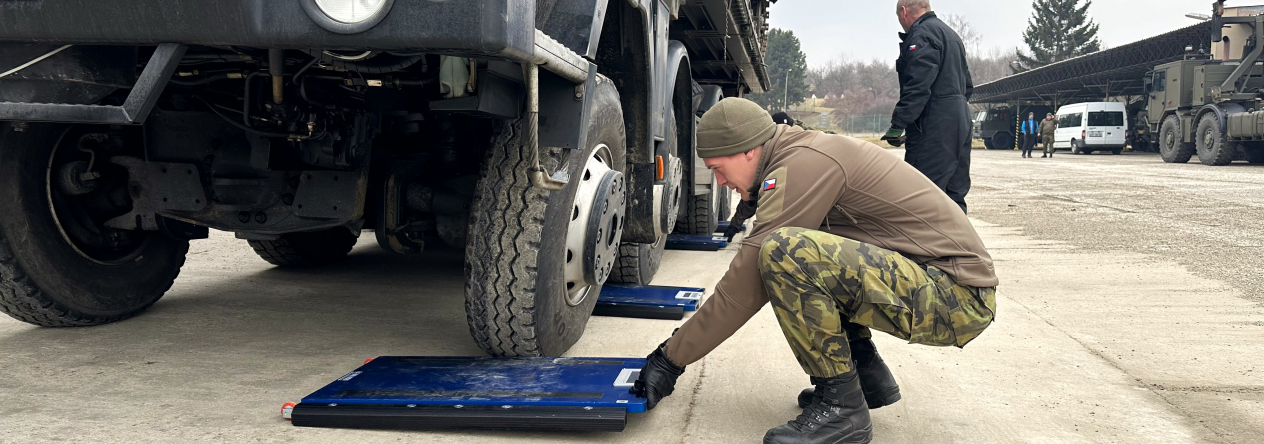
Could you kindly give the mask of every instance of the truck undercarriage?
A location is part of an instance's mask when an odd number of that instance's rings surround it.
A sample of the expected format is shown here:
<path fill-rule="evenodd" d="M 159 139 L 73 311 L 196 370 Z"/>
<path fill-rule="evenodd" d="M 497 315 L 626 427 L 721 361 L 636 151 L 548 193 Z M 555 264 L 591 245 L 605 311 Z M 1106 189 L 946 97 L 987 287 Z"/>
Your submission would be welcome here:
<path fill-rule="evenodd" d="M 283 266 L 329 265 L 345 257 L 363 231 L 372 231 L 382 249 L 401 254 L 421 253 L 436 242 L 466 251 L 467 320 L 478 345 L 494 355 L 559 355 L 579 338 L 601 287 L 607 281 L 647 283 L 656 269 L 665 236 L 685 213 L 686 230 L 709 227 L 694 220 L 695 206 L 711 206 L 697 218 L 718 217 L 719 190 L 692 152 L 695 111 L 721 95 L 738 95 L 767 87 L 762 64 L 767 2 L 501 1 L 379 2 L 360 22 L 315 0 L 210 2 L 146 0 L 83 11 L 77 2 L 49 0 L 0 4 L 0 196 L 15 206 L 0 213 L 0 310 L 38 326 L 95 325 L 134 316 L 161 297 L 178 273 L 189 240 L 207 237 L 208 228 L 236 233 L 267 261 Z M 740 51 L 700 56 L 719 59 L 691 66 L 690 57 L 734 37 L 716 31 L 717 22 L 733 28 Z"/>

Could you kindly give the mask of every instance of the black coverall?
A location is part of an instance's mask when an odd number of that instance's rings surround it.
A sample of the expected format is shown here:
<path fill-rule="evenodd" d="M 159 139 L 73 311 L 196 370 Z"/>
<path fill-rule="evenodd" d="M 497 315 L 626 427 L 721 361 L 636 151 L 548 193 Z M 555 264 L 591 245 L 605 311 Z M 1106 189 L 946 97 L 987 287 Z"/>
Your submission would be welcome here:
<path fill-rule="evenodd" d="M 901 33 L 901 53 L 897 66 L 901 88 L 901 97 L 893 114 L 892 127 L 906 130 L 906 161 L 924 174 L 935 183 L 965 211 L 967 207 L 965 199 L 970 187 L 971 134 L 972 124 L 967 103 L 973 92 L 973 83 L 968 69 L 965 48 L 959 36 L 932 12 L 927 12 L 912 26 L 907 34 Z"/>

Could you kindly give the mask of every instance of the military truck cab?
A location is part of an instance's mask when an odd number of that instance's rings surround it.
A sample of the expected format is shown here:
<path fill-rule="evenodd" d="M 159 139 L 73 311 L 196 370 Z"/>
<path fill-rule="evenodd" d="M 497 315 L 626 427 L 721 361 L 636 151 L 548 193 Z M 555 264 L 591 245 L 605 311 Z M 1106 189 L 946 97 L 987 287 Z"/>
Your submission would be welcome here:
<path fill-rule="evenodd" d="M 1155 133 L 1160 154 L 1166 163 L 1186 163 L 1196 154 L 1204 165 L 1224 165 L 1241 158 L 1255 164 L 1264 162 L 1264 113 L 1260 109 L 1264 84 L 1264 68 L 1259 64 L 1264 47 L 1258 44 L 1264 36 L 1264 15 L 1254 8 L 1225 8 L 1224 1 L 1219 1 L 1214 5 L 1209 43 L 1203 48 L 1212 48 L 1211 52 L 1189 50 L 1184 59 L 1157 66 L 1144 79 L 1148 120 L 1151 132 Z"/>

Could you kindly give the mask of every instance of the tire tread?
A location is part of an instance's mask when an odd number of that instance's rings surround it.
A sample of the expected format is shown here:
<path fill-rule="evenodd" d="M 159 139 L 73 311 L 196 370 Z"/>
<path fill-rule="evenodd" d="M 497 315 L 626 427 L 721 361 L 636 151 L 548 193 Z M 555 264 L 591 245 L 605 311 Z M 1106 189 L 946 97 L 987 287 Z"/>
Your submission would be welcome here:
<path fill-rule="evenodd" d="M 75 327 L 101 325 L 119 321 L 132 317 L 144 311 L 154 304 L 160 297 L 153 297 L 151 302 L 126 313 L 110 316 L 98 316 L 79 312 L 64 306 L 50 297 L 33 282 L 18 262 L 4 233 L 0 231 L 0 310 L 14 319 L 38 326 L 51 327 Z M 170 289 L 185 262 L 185 255 L 179 255 L 178 263 L 174 265 L 172 275 L 159 293 L 160 296 Z"/>

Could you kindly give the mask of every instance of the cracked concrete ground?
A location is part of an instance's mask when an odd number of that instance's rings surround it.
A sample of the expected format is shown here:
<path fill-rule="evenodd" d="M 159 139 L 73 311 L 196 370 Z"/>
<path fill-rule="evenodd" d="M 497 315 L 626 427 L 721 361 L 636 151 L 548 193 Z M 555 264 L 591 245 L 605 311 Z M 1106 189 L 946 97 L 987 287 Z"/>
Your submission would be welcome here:
<path fill-rule="evenodd" d="M 1163 164 L 1156 155 L 1136 154 L 1020 159 L 1017 152 L 976 151 L 970 213 L 994 255 L 1001 280 L 997 323 L 964 350 L 909 346 L 884 336 L 878 344 L 901 384 L 904 401 L 873 412 L 876 443 L 1185 443 L 1252 443 L 1264 436 L 1264 263 L 1260 222 L 1264 200 L 1264 167 L 1241 165 L 1217 168 Z M 303 271 L 277 270 L 258 259 L 244 242 L 221 233 L 194 244 L 188 264 L 172 291 L 146 314 L 118 324 L 83 329 L 44 329 L 0 318 L 0 442 L 467 442 L 472 441 L 757 442 L 764 431 L 795 416 L 794 395 L 807 384 L 768 308 L 706 359 L 689 367 L 675 393 L 650 414 L 632 415 L 626 432 L 602 434 L 441 433 L 300 429 L 279 419 L 278 408 L 331 381 L 369 357 L 381 355 L 479 355 L 464 326 L 460 254 L 396 257 L 378 251 L 367 235 L 343 267 Z M 676 321 L 595 318 L 569 356 L 645 356 L 680 323 Z M 715 253 L 668 252 L 657 283 L 711 287 L 723 273 L 733 251 Z"/>

